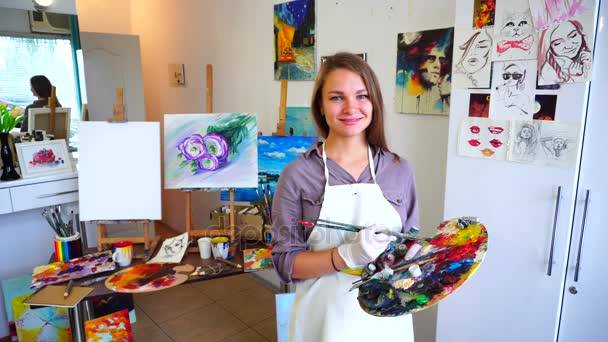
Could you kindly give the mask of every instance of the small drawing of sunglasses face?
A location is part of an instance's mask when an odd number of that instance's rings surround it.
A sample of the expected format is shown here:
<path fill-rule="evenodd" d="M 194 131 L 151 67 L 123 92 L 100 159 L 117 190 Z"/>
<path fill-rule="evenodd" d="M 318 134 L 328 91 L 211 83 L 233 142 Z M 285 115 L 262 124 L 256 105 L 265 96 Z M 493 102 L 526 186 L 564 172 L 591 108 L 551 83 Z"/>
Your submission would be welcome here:
<path fill-rule="evenodd" d="M 503 73 L 502 76 L 504 80 L 508 80 L 511 78 L 516 81 L 521 79 L 523 76 L 523 74 L 519 73 Z"/>

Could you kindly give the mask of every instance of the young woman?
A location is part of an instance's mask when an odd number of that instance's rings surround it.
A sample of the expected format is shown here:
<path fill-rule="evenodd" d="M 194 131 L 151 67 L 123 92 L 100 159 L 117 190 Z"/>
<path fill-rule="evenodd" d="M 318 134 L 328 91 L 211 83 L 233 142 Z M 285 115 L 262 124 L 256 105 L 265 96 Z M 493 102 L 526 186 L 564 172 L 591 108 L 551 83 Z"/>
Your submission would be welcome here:
<path fill-rule="evenodd" d="M 48 99 L 51 95 L 51 91 L 52 85 L 48 78 L 42 75 L 37 75 L 30 78 L 30 84 L 32 93 L 37 99 L 31 104 L 26 107 L 24 111 L 24 118 L 21 124 L 21 132 L 28 132 L 28 116 L 30 108 L 41 108 L 48 105 Z M 56 107 L 61 107 L 61 105 L 57 99 Z"/>
<path fill-rule="evenodd" d="M 353 282 L 360 278 L 361 267 L 374 260 L 394 238 L 380 232 L 387 230 L 406 231 L 418 224 L 418 211 L 413 170 L 412 165 L 387 149 L 384 133 L 384 110 L 381 92 L 376 76 L 368 64 L 359 57 L 348 53 L 339 53 L 328 58 L 321 67 L 314 86 L 311 109 L 314 118 L 325 141 L 314 146 L 284 169 L 279 179 L 273 203 L 273 263 L 283 282 L 296 282 L 296 293 L 289 324 L 289 341 L 360 341 L 389 339 L 403 341 L 414 341 L 411 315 L 395 317 L 375 317 L 364 312 L 357 303 L 357 290 L 349 291 Z M 318 227 L 308 228 L 298 225 L 299 220 L 312 221 L 313 217 L 368 227 L 356 233 Z"/>

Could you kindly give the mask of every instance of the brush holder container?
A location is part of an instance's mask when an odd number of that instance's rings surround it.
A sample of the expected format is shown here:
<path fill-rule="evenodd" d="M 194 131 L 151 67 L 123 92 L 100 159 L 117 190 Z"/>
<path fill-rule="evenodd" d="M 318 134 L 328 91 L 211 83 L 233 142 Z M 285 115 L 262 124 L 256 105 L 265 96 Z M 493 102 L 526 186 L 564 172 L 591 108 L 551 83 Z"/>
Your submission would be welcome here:
<path fill-rule="evenodd" d="M 60 262 L 80 257 L 83 255 L 81 236 L 78 231 L 75 234 L 69 237 L 61 237 L 55 236 L 54 242 L 55 254 L 55 261 Z"/>

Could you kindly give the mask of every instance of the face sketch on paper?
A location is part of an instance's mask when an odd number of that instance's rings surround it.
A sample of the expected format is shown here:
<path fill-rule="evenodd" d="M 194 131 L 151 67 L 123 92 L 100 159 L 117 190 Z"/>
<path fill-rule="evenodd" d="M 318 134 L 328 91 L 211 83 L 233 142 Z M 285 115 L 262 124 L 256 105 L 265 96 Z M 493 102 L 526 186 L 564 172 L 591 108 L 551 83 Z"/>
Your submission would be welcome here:
<path fill-rule="evenodd" d="M 527 76 L 527 72 L 525 63 L 519 62 L 506 62 L 498 67 L 502 66 L 502 70 L 500 70 L 500 79 L 496 80 L 498 84 L 496 87 L 497 101 L 501 102 L 504 107 L 523 115 L 530 115 L 530 98 L 525 92 L 525 86 L 524 82 Z"/>
<path fill-rule="evenodd" d="M 495 28 L 497 37 L 497 41 L 495 55 L 499 60 L 528 59 L 533 59 L 536 53 L 535 44 L 535 35 L 533 29 L 530 11 L 527 7 L 524 11 L 514 9 L 503 12 L 502 20 L 499 26 Z"/>
<path fill-rule="evenodd" d="M 165 254 L 166 257 L 172 257 L 178 255 L 182 252 L 185 247 L 185 243 L 181 239 L 177 238 L 170 241 L 170 242 L 165 245 L 163 245 L 163 250 Z"/>
<path fill-rule="evenodd" d="M 588 45 L 585 37 L 583 25 L 578 20 L 567 20 L 542 32 L 541 37 L 541 46 L 539 56 L 539 65 L 541 65 L 539 72 L 539 84 L 556 84 L 578 82 L 583 82 L 588 80 L 591 72 L 592 62 L 592 52 Z"/>
<path fill-rule="evenodd" d="M 546 153 L 547 157 L 555 159 L 560 159 L 564 157 L 566 152 L 568 149 L 568 139 L 560 136 L 553 137 L 544 137 L 540 139 L 541 144 L 545 153 Z"/>
<path fill-rule="evenodd" d="M 521 126 L 516 129 L 513 150 L 517 158 L 521 160 L 533 160 L 535 156 L 538 145 L 538 141 L 539 129 L 538 125 L 531 122 L 526 122 L 521 124 Z"/>
<path fill-rule="evenodd" d="M 493 42 L 492 37 L 487 29 L 474 31 L 474 33 L 463 44 L 459 45 L 457 53 L 462 53 L 455 67 L 455 73 L 464 75 L 470 82 L 470 88 L 487 88 L 489 85 L 489 80 L 490 54 Z M 482 85 L 482 76 L 484 79 Z"/>

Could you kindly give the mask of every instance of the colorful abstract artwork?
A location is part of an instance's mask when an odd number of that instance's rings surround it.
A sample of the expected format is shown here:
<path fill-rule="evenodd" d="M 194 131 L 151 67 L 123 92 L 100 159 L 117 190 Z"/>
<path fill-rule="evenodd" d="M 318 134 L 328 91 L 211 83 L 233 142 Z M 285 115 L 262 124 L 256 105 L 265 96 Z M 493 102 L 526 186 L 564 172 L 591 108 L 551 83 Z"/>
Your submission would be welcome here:
<path fill-rule="evenodd" d="M 397 61 L 395 102 L 396 112 L 403 113 L 448 115 L 451 90 L 451 78 L 453 38 L 454 28 L 402 33 L 398 34 L 397 45 Z"/>
<path fill-rule="evenodd" d="M 133 338 L 131 328 L 131 324 L 129 318 L 128 310 L 123 310 L 111 314 L 87 321 L 84 323 L 86 339 L 87 342 L 132 342 Z"/>
<path fill-rule="evenodd" d="M 476 93 L 471 93 L 470 96 L 469 108 L 468 117 L 477 117 L 488 118 L 489 116 L 490 98 L 490 94 Z"/>
<path fill-rule="evenodd" d="M 476 158 L 500 160 L 505 160 L 507 155 L 509 132 L 509 122 L 506 120 L 496 120 L 484 118 L 470 117 L 464 119 L 461 125 L 458 138 L 458 155 L 463 156 Z"/>
<path fill-rule="evenodd" d="M 105 283 L 105 286 L 112 291 L 126 293 L 142 293 L 162 290 L 182 284 L 188 279 L 188 274 L 195 269 L 190 265 L 162 264 L 155 263 L 153 264 L 142 264 L 121 270 L 108 278 Z"/>
<path fill-rule="evenodd" d="M 359 289 L 357 298 L 362 309 L 372 315 L 382 317 L 398 316 L 423 310 L 441 301 L 459 289 L 477 271 L 485 256 L 488 245 L 488 234 L 486 228 L 474 218 L 463 217 L 442 222 L 438 227 L 435 236 L 419 241 L 406 238 L 391 242 L 387 250 L 365 268 L 360 281 L 353 286 Z"/>
<path fill-rule="evenodd" d="M 316 143 L 318 138 L 313 136 L 258 136 L 258 192 L 261 196 L 264 189 L 269 189 L 273 194 L 280 174 L 287 165 L 309 149 L 312 145 Z M 235 201 L 259 201 L 260 199 L 254 188 L 235 189 Z M 229 192 L 222 192 L 220 199 L 225 201 L 229 200 Z"/>
<path fill-rule="evenodd" d="M 493 62 L 493 69 L 491 94 L 490 117 L 494 119 L 511 119 L 532 118 L 533 105 L 535 88 L 536 61 L 532 60 L 520 60 L 516 61 Z"/>
<path fill-rule="evenodd" d="M 593 15 L 590 13 L 561 22 L 548 27 L 540 33 L 540 44 L 538 52 L 538 85 L 544 85 L 585 82 L 591 79 L 593 59 L 594 29 Z"/>
<path fill-rule="evenodd" d="M 33 269 L 31 288 L 38 289 L 47 285 L 66 281 L 72 279 L 76 279 L 92 275 L 98 273 L 109 271 L 116 269 L 116 265 L 112 259 L 111 251 L 104 251 L 61 262 L 57 262 L 45 265 L 38 266 Z"/>
<path fill-rule="evenodd" d="M 315 29 L 315 0 L 290 0 L 274 5 L 274 80 L 314 80 L 315 72 L 315 46 L 316 42 Z"/>
<path fill-rule="evenodd" d="M 557 95 L 536 95 L 533 110 L 533 119 L 538 120 L 547 120 L 551 121 L 555 120 L 556 107 L 557 103 Z"/>
<path fill-rule="evenodd" d="M 54 341 L 61 342 L 70 340 L 69 323 L 67 308 L 49 307 L 44 307 L 31 310 L 30 306 L 22 303 L 31 295 L 27 294 L 12 299 L 12 309 L 14 316 L 17 335 L 19 341 Z"/>
<path fill-rule="evenodd" d="M 287 135 L 292 136 L 320 136 L 316 124 L 313 118 L 309 107 L 286 107 L 286 127 Z"/>
<path fill-rule="evenodd" d="M 536 59 L 538 44 L 537 34 L 534 28 L 528 0 L 511 0 L 499 2 L 496 11 L 496 22 L 494 27 L 495 45 L 493 51 L 493 61 L 499 61 L 523 60 L 530 59 Z"/>
<path fill-rule="evenodd" d="M 454 69 L 452 74 L 453 78 L 452 85 L 456 88 L 490 88 L 491 64 L 491 54 L 493 43 L 493 30 L 489 28 L 475 30 L 467 29 L 457 29 L 455 34 L 454 43 Z"/>
<path fill-rule="evenodd" d="M 255 271 L 261 269 L 272 267 L 272 261 L 271 257 L 272 249 L 271 247 L 267 248 L 259 248 L 247 249 L 243 251 L 244 263 L 244 268 L 245 272 Z"/>
<path fill-rule="evenodd" d="M 488 26 L 494 26 L 496 4 L 496 0 L 474 0 L 473 28 L 479 29 Z"/>
<path fill-rule="evenodd" d="M 585 12 L 592 12 L 594 9 L 594 0 L 529 0 L 534 25 L 537 30 L 545 29 L 549 26 L 569 19 L 573 17 L 581 15 Z"/>
<path fill-rule="evenodd" d="M 580 124 L 573 122 L 567 122 L 540 120 L 515 120 L 511 122 L 510 143 L 507 160 L 517 162 L 541 165 L 562 167 L 567 168 L 575 166 L 577 161 L 578 145 L 580 134 Z"/>
<path fill-rule="evenodd" d="M 254 187 L 257 183 L 257 115 L 248 113 L 224 113 L 222 114 L 166 114 L 164 118 L 164 156 L 165 160 L 164 179 L 165 189 Z"/>

